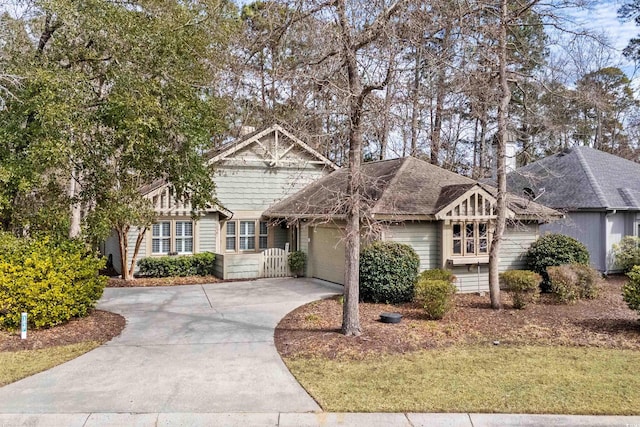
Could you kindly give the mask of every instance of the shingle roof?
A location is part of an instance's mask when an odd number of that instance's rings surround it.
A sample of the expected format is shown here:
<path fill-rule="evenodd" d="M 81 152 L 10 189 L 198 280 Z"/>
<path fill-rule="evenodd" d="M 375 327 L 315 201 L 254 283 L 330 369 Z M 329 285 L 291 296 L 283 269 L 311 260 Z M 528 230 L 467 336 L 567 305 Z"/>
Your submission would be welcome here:
<path fill-rule="evenodd" d="M 369 214 L 381 216 L 409 217 L 413 216 L 432 217 L 442 208 L 476 185 L 495 196 L 497 189 L 479 183 L 471 179 L 412 157 L 364 163 L 362 167 L 362 184 L 365 208 Z M 340 169 L 306 187 L 297 193 L 277 203 L 265 211 L 264 215 L 270 217 L 313 217 L 328 216 L 339 218 L 345 216 L 347 205 L 346 192 L 349 169 Z M 520 197 L 509 195 L 508 206 L 518 216 L 535 216 L 541 218 L 558 217 L 560 213 Z"/>
<path fill-rule="evenodd" d="M 571 210 L 582 209 L 640 209 L 640 164 L 588 147 L 576 147 L 545 158 L 511 172 L 507 177 L 507 184 L 510 191 L 521 195 L 525 187 L 531 189 L 536 197 L 536 201 L 552 208 Z"/>

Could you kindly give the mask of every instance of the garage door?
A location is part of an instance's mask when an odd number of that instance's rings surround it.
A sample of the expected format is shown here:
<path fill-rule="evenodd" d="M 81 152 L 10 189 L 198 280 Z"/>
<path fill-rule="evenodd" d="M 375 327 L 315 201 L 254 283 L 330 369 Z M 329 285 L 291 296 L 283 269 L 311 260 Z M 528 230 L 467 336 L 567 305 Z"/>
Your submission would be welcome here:
<path fill-rule="evenodd" d="M 335 283 L 343 284 L 344 278 L 345 248 L 343 238 L 341 232 L 337 228 L 321 227 L 316 227 L 312 230 L 310 230 L 311 238 L 310 263 L 312 267 L 312 276 Z"/>

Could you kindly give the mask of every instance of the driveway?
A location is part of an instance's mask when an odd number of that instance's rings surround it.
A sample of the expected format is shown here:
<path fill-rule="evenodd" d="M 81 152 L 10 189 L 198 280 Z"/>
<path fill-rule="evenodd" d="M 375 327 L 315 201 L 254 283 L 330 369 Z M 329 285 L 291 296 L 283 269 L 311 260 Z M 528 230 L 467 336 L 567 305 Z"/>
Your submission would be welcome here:
<path fill-rule="evenodd" d="M 128 321 L 122 334 L 105 345 L 71 361 L 50 370 L 0 388 L 0 413 L 67 413 L 110 412 L 114 413 L 217 412 L 296 412 L 319 411 L 319 407 L 290 374 L 278 355 L 273 342 L 274 328 L 282 317 L 295 308 L 308 302 L 340 293 L 341 287 L 313 279 L 264 279 L 256 281 L 156 288 L 107 288 L 97 308 L 122 314 Z"/>

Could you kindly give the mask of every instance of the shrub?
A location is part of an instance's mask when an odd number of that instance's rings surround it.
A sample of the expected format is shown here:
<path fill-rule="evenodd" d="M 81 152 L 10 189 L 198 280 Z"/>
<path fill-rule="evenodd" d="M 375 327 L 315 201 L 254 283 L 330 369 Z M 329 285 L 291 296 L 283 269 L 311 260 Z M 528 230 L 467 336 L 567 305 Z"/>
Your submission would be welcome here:
<path fill-rule="evenodd" d="M 139 275 L 147 277 L 171 277 L 178 276 L 182 277 L 196 275 L 204 276 L 209 275 L 213 275 L 215 270 L 215 254 L 209 252 L 199 253 L 200 254 L 174 256 L 152 257 L 147 257 L 138 261 Z"/>
<path fill-rule="evenodd" d="M 581 299 L 595 299 L 599 295 L 601 282 L 601 276 L 598 271 L 590 266 L 581 264 L 572 264 L 571 267 L 578 277 L 578 291 Z"/>
<path fill-rule="evenodd" d="M 288 262 L 289 268 L 293 274 L 303 276 L 306 265 L 307 260 L 307 256 L 305 252 L 299 251 L 292 251 L 288 256 Z"/>
<path fill-rule="evenodd" d="M 548 292 L 552 289 L 547 272 L 547 268 L 551 266 L 558 266 L 568 264 L 589 264 L 589 254 L 586 248 L 582 243 L 571 237 L 560 234 L 547 234 L 534 242 L 530 247 L 527 253 L 528 265 L 528 269 L 533 271 L 541 275 L 543 279 L 541 287 L 544 292 Z"/>
<path fill-rule="evenodd" d="M 634 266 L 627 274 L 630 280 L 623 287 L 623 299 L 627 304 L 630 309 L 640 312 L 640 266 Z"/>
<path fill-rule="evenodd" d="M 449 280 L 433 280 L 420 277 L 415 287 L 414 300 L 422 305 L 428 318 L 433 319 L 441 319 L 452 307 L 453 296 L 456 292 L 456 288 Z"/>
<path fill-rule="evenodd" d="M 0 254 L 0 324 L 6 328 L 17 328 L 20 324 L 22 311 L 27 313 L 29 326 L 37 328 L 50 327 L 65 322 L 72 318 L 86 316 L 101 296 L 107 279 L 98 275 L 98 270 L 104 267 L 104 260 L 88 250 L 82 242 L 65 240 L 54 242 L 46 237 L 39 240 L 19 239 L 0 234 L 0 246 L 4 249 Z"/>
<path fill-rule="evenodd" d="M 413 297 L 414 289 L 419 269 L 419 258 L 411 246 L 399 243 L 378 241 L 364 248 L 360 255 L 360 297 L 361 301 L 380 303 L 379 302 L 396 304 L 411 301 Z"/>
<path fill-rule="evenodd" d="M 429 280 L 444 280 L 453 283 L 456 278 L 454 274 L 449 270 L 443 269 L 429 269 L 431 270 L 426 270 L 421 273 L 419 278 Z"/>
<path fill-rule="evenodd" d="M 626 236 L 617 244 L 613 245 L 613 253 L 615 261 L 615 264 L 626 272 L 629 272 L 636 265 L 640 265 L 640 237 L 630 236 Z"/>
<path fill-rule="evenodd" d="M 513 293 L 513 306 L 517 309 L 523 309 L 530 303 L 535 303 L 539 297 L 541 276 L 534 272 L 527 270 L 509 270 L 500 274 L 500 280 L 503 284 L 505 289 Z"/>

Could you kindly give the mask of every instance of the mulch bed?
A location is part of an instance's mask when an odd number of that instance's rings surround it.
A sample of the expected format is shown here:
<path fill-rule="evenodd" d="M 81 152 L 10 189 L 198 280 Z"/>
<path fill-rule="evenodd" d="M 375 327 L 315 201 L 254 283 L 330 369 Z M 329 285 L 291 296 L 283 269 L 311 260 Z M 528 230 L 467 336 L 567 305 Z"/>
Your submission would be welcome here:
<path fill-rule="evenodd" d="M 101 310 L 94 310 L 88 317 L 71 320 L 67 323 L 50 328 L 37 330 L 31 328 L 27 333 L 27 339 L 21 340 L 19 330 L 12 333 L 0 330 L 0 351 L 10 351 L 31 350 L 90 341 L 96 341 L 102 343 L 106 342 L 119 335 L 124 328 L 126 321 L 121 315 Z"/>
<path fill-rule="evenodd" d="M 361 358 L 371 354 L 386 354 L 411 352 L 423 349 L 440 348 L 458 344 L 481 344 L 492 345 L 496 340 L 502 345 L 551 345 L 592 346 L 610 348 L 640 349 L 640 324 L 637 312 L 628 309 L 621 296 L 621 288 L 627 279 L 622 276 L 608 278 L 604 284 L 600 296 L 594 300 L 583 300 L 570 305 L 557 304 L 551 295 L 543 295 L 537 304 L 528 306 L 523 310 L 513 309 L 510 297 L 507 292 L 501 292 L 504 309 L 500 310 L 491 310 L 488 295 L 460 294 L 455 296 L 455 308 L 440 321 L 427 321 L 419 305 L 411 303 L 396 306 L 360 303 L 360 314 L 362 335 L 358 337 L 345 337 L 340 332 L 342 316 L 342 305 L 339 297 L 307 304 L 288 314 L 279 324 L 275 333 L 276 346 L 283 357 L 307 357 L 320 356 L 330 358 L 346 357 L 351 358 Z M 400 324 L 380 323 L 379 316 L 383 312 L 398 312 L 404 316 Z"/>
<path fill-rule="evenodd" d="M 186 277 L 147 278 L 137 278 L 129 281 L 112 277 L 108 279 L 107 287 L 142 287 L 165 286 L 191 285 L 198 284 L 208 284 L 220 282 L 220 279 L 214 276 L 188 276 Z"/>

